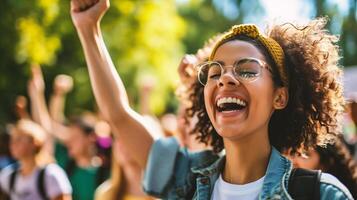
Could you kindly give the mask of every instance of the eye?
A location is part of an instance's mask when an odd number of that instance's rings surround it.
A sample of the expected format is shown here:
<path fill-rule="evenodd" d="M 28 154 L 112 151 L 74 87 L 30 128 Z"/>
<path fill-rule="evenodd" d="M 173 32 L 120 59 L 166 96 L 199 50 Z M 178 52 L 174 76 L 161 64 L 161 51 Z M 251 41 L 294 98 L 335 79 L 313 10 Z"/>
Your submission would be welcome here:
<path fill-rule="evenodd" d="M 259 64 L 253 60 L 245 60 L 243 61 L 242 61 L 235 66 L 235 70 L 234 68 L 236 74 L 243 79 L 252 79 L 258 77 L 260 72 L 261 68 Z"/>
<path fill-rule="evenodd" d="M 213 63 L 209 64 L 208 74 L 207 77 L 210 79 L 219 79 L 219 78 L 221 75 L 221 66 L 217 63 Z"/>
<path fill-rule="evenodd" d="M 256 72 L 246 71 L 241 71 L 240 73 L 239 71 L 239 75 L 238 73 L 239 77 L 240 77 L 244 79 L 249 79 L 257 77 L 258 74 Z"/>

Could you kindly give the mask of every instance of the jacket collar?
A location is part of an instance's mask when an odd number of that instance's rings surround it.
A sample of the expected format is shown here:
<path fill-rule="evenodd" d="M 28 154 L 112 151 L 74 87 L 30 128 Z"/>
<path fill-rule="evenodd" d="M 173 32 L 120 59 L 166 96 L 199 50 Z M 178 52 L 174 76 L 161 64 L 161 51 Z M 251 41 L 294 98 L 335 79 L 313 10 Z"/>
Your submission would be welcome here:
<path fill-rule="evenodd" d="M 266 199 L 271 196 L 273 196 L 277 189 L 280 188 L 283 193 L 287 194 L 286 187 L 285 189 L 287 178 L 285 177 L 287 173 L 291 171 L 292 165 L 290 161 L 286 158 L 282 156 L 278 150 L 273 147 L 272 148 L 266 173 L 260 198 L 262 199 Z M 203 176 L 210 177 L 211 183 L 211 189 L 213 189 L 213 186 L 219 175 L 223 170 L 225 161 L 226 159 L 225 155 L 223 155 L 209 166 L 192 168 L 191 171 L 194 173 L 199 174 Z"/>

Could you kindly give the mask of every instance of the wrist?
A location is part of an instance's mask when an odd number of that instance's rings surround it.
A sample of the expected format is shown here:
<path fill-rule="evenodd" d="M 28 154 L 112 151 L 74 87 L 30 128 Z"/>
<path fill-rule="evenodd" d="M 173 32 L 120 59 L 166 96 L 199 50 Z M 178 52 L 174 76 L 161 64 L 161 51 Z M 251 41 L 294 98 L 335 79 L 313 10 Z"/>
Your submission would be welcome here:
<path fill-rule="evenodd" d="M 66 95 L 67 93 L 68 92 L 59 90 L 57 91 L 55 90 L 53 94 L 54 97 L 61 97 Z"/>
<path fill-rule="evenodd" d="M 76 25 L 75 27 L 80 37 L 81 36 L 98 36 L 100 33 L 100 25 L 99 23 L 93 24 L 86 24 Z"/>

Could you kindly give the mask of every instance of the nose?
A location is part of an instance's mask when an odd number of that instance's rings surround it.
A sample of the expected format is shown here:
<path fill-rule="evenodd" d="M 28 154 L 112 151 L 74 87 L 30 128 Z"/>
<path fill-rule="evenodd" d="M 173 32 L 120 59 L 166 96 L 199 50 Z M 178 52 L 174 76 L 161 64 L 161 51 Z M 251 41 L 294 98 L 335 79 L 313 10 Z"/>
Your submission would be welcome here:
<path fill-rule="evenodd" d="M 225 70 L 222 75 L 221 75 L 219 79 L 218 84 L 220 87 L 227 86 L 236 86 L 240 84 L 241 83 L 237 80 L 232 71 L 226 70 Z"/>

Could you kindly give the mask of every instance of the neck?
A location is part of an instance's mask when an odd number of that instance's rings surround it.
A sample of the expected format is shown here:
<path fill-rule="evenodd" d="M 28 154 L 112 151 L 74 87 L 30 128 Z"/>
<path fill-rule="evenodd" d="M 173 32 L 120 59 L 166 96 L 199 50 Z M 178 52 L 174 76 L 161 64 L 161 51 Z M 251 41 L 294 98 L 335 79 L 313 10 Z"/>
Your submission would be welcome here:
<path fill-rule="evenodd" d="M 33 170 L 36 169 L 37 165 L 37 163 L 34 157 L 30 157 L 32 158 L 21 159 L 20 162 L 19 160 L 21 168 L 20 171 L 23 176 L 26 176 L 32 174 Z"/>
<path fill-rule="evenodd" d="M 91 156 L 81 155 L 82 156 L 77 156 L 79 157 L 75 158 L 75 161 L 77 165 L 78 166 L 84 168 L 92 166 L 91 165 L 91 158 L 92 160 Z"/>
<path fill-rule="evenodd" d="M 243 138 L 238 140 L 233 141 L 228 139 L 224 139 L 224 143 L 226 151 L 226 161 L 224 170 L 223 175 L 223 179 L 228 182 L 234 184 L 244 184 L 252 182 L 257 180 L 264 176 L 268 165 L 271 151 L 271 147 L 270 145 L 267 131 L 265 132 L 259 132 L 250 134 Z"/>

